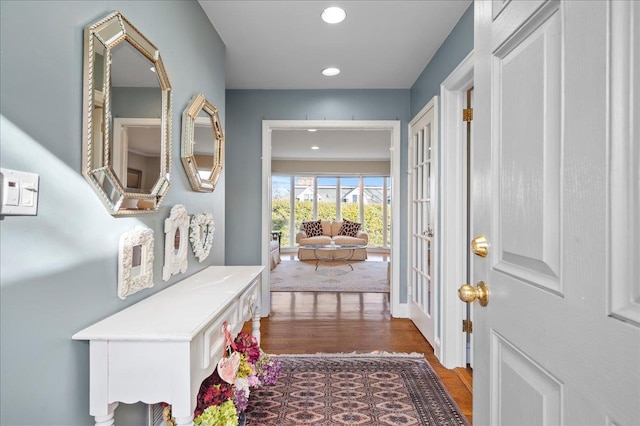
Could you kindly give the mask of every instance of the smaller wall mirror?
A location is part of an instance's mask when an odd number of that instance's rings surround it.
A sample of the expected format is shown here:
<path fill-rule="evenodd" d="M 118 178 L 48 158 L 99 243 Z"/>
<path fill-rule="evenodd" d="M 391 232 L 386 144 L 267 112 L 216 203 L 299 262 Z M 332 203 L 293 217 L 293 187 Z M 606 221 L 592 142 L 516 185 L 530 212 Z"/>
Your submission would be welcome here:
<path fill-rule="evenodd" d="M 189 218 L 185 206 L 178 204 L 171 209 L 169 218 L 165 219 L 165 224 L 164 228 L 165 234 L 165 260 L 162 279 L 166 282 L 173 275 L 186 272 L 188 265 L 187 255 L 189 222 Z"/>
<path fill-rule="evenodd" d="M 194 95 L 183 113 L 182 126 L 182 161 L 193 190 L 201 192 L 213 192 L 223 167 L 224 145 L 224 137 L 217 108 L 207 101 L 204 95 L 199 93 Z"/>
<path fill-rule="evenodd" d="M 158 49 L 126 19 L 118 12 L 114 12 L 85 28 L 84 39 L 83 141 L 83 174 L 112 215 L 134 214 L 156 212 L 169 187 L 171 166 L 171 88 Z"/>

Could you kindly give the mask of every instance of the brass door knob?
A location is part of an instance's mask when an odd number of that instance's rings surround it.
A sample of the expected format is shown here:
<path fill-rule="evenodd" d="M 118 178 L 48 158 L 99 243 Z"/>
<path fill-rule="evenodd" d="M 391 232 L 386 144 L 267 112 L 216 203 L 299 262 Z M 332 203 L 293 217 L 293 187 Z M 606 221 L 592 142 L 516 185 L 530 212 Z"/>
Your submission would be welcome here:
<path fill-rule="evenodd" d="M 489 291 L 484 281 L 478 281 L 476 288 L 469 284 L 465 284 L 460 287 L 458 291 L 458 296 L 463 302 L 470 303 L 477 299 L 481 306 L 487 306 L 489 299 Z"/>
<path fill-rule="evenodd" d="M 471 244 L 471 248 L 473 253 L 481 257 L 485 257 L 488 255 L 489 243 L 486 236 L 482 235 L 479 235 L 472 239 Z"/>

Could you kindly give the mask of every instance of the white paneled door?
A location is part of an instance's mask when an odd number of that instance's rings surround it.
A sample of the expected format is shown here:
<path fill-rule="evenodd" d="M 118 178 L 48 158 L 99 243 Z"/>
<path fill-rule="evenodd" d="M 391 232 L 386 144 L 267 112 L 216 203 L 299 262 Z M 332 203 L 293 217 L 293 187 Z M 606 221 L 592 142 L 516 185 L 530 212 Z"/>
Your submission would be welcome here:
<path fill-rule="evenodd" d="M 475 0 L 475 73 L 474 144 L 472 148 L 472 234 L 486 236 L 489 242 L 487 257 L 472 257 L 472 282 L 485 281 L 489 293 L 487 306 L 474 305 L 474 425 L 640 425 L 640 151 L 637 125 L 640 121 L 640 1 L 519 1 Z"/>
<path fill-rule="evenodd" d="M 434 279 L 435 251 L 435 189 L 437 134 L 437 98 L 434 97 L 416 117 L 409 124 L 410 139 L 409 144 L 409 201 L 410 205 L 409 220 L 410 245 L 409 249 L 410 317 L 417 327 L 434 348 L 439 349 L 439 345 L 436 341 L 436 302 L 437 292 Z"/>

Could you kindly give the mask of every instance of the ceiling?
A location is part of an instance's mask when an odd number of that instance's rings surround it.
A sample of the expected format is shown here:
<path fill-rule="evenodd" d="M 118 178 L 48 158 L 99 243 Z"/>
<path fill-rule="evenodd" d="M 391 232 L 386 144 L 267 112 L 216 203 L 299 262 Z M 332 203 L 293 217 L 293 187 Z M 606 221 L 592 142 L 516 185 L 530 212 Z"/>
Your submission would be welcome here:
<path fill-rule="evenodd" d="M 282 1 L 256 0 L 198 0 L 226 46 L 225 63 L 226 89 L 406 89 L 410 88 L 471 3 L 471 0 L 316 1 L 312 0 Z M 321 11 L 328 6 L 340 6 L 348 13 L 345 21 L 339 24 L 327 24 L 320 19 Z M 334 77 L 324 77 L 320 71 L 329 66 L 341 68 L 341 73 Z"/>
<path fill-rule="evenodd" d="M 264 0 L 198 0 L 200 4 L 225 44 L 225 80 L 227 89 L 410 89 L 414 83 L 470 4 L 472 0 L 457 0 L 325 1 L 303 0 L 274 1 Z M 302 130 L 283 130 L 272 133 L 272 159 L 289 160 L 389 160 L 390 135 L 388 131 L 348 130 L 319 130 L 313 133 Z M 321 12 L 328 6 L 341 6 L 348 15 L 343 23 L 329 25 L 320 19 Z M 329 66 L 341 68 L 341 73 L 334 77 L 323 77 L 320 70 Z M 320 150 L 310 150 L 311 145 L 319 146 Z"/>

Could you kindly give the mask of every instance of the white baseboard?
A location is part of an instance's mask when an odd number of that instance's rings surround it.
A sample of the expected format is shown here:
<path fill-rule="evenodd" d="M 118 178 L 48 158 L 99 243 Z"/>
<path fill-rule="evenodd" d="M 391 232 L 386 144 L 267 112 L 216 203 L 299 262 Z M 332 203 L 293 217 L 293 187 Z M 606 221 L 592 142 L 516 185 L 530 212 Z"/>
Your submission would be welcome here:
<path fill-rule="evenodd" d="M 400 303 L 393 307 L 392 317 L 397 318 L 409 318 L 409 304 L 407 303 Z"/>

